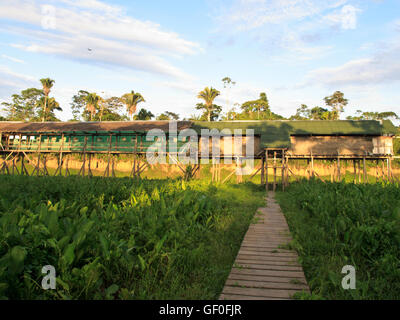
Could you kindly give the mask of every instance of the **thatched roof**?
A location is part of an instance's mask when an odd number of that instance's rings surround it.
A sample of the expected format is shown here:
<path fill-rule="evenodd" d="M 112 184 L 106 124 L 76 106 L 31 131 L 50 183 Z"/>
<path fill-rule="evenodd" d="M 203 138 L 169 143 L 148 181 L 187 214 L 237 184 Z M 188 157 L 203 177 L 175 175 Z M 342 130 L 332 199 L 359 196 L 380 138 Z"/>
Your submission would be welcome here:
<path fill-rule="evenodd" d="M 152 129 L 160 129 L 165 132 L 169 132 L 169 121 L 115 121 L 93 122 L 9 122 L 0 122 L 0 132 L 11 132 L 15 133 L 19 132 L 24 133 L 28 133 L 40 132 L 38 133 L 63 132 L 119 132 L 117 131 L 126 132 L 146 132 Z M 177 121 L 177 127 L 179 131 L 190 127 L 192 123 L 189 121 Z"/>
<path fill-rule="evenodd" d="M 261 136 L 261 145 L 265 147 L 290 147 L 290 135 L 366 135 L 375 136 L 396 134 L 397 128 L 388 120 L 381 121 L 371 120 L 359 120 L 361 121 L 347 120 L 296 121 L 282 120 L 273 120 L 269 121 L 218 121 L 214 122 L 196 121 L 177 121 L 177 131 L 191 128 L 200 134 L 202 129 L 230 129 L 233 134 L 235 129 L 253 129 L 255 134 Z M 111 132 L 147 132 L 152 129 L 160 129 L 165 132 L 169 132 L 170 126 L 170 121 L 122 121 L 118 122 L 40 122 L 36 123 L 20 122 L 0 122 L 0 132 L 17 133 L 60 133 Z"/>

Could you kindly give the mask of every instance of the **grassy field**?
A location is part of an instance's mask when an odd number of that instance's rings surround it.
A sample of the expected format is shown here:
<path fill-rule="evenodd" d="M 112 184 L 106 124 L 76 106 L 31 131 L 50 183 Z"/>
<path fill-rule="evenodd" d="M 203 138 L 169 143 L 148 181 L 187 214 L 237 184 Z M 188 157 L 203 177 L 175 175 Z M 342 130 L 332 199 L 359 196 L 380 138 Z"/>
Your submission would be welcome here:
<path fill-rule="evenodd" d="M 277 198 L 286 217 L 294 240 L 291 246 L 298 251 L 306 277 L 312 291 L 312 296 L 303 296 L 303 298 L 338 299 L 400 299 L 400 189 L 398 185 L 390 184 L 373 184 L 361 185 L 338 183 L 325 183 L 313 180 L 304 180 L 298 183 L 291 184 L 286 191 L 277 193 Z M 342 290 L 341 281 L 344 276 L 341 272 L 344 265 L 353 265 L 356 269 L 356 290 Z"/>
<path fill-rule="evenodd" d="M 257 208 L 264 204 L 264 189 L 251 183 L 216 186 L 204 181 L 160 180 L 134 180 L 127 178 L 34 177 L 1 175 L 0 183 L 0 297 L 4 299 L 213 299 L 218 298 L 249 224 Z M 41 283 L 43 276 L 41 270 L 44 265 L 53 265 L 57 273 L 57 290 L 42 290 Z"/>

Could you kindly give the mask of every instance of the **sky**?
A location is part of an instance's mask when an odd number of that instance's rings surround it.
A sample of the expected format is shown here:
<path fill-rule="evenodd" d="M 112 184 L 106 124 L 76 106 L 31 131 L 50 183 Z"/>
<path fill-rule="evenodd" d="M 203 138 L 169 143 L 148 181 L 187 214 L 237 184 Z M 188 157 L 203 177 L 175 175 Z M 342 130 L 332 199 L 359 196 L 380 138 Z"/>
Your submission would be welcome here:
<path fill-rule="evenodd" d="M 56 115 L 64 121 L 72 118 L 70 105 L 72 96 L 80 90 L 95 92 L 104 97 L 120 96 L 133 90 L 142 94 L 147 102 L 138 106 L 148 109 L 156 115 L 168 110 L 177 113 L 183 118 L 200 113 L 195 109 L 197 93 L 209 85 L 221 91 L 221 95 L 215 100 L 226 112 L 237 103 L 257 99 L 262 91 L 267 94 L 272 111 L 287 117 L 294 114 L 301 104 L 324 107 L 323 98 L 341 90 L 349 102 L 341 119 L 358 111 L 393 111 L 400 114 L 400 0 L 167 0 L 102 1 L 98 0 L 0 0 L 0 102 L 9 101 L 12 94 L 31 87 L 42 88 L 39 79 L 48 77 L 54 79 L 55 83 L 50 95 L 55 97 L 64 110 Z M 236 84 L 230 88 L 224 88 L 223 77 L 230 77 Z"/>

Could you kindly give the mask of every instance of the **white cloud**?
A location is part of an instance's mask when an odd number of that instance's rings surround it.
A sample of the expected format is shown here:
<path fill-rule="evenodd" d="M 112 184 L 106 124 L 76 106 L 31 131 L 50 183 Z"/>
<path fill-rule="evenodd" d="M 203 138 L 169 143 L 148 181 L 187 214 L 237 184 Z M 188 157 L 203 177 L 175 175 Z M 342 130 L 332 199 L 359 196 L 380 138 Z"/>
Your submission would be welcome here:
<path fill-rule="evenodd" d="M 232 25 L 239 31 L 255 29 L 268 24 L 281 24 L 304 19 L 320 15 L 325 11 L 330 9 L 339 7 L 347 2 L 347 0 L 327 0 L 323 1 L 317 0 L 236 0 L 232 6 L 222 12 L 218 18 L 221 23 Z"/>
<path fill-rule="evenodd" d="M 0 100 L 5 101 L 9 101 L 10 97 L 10 91 L 15 93 L 20 90 L 37 85 L 38 81 L 33 77 L 28 75 L 15 72 L 8 67 L 4 65 L 0 65 Z"/>
<path fill-rule="evenodd" d="M 361 86 L 375 84 L 392 83 L 390 82 L 400 81 L 400 43 L 396 45 L 376 54 L 372 57 L 352 60 L 337 67 L 333 67 L 319 68 L 308 73 L 305 81 L 301 86 L 306 86 L 318 84 L 330 87 L 351 85 L 356 86 Z"/>
<path fill-rule="evenodd" d="M 18 63 L 22 63 L 20 64 L 26 63 L 23 60 L 13 57 L 3 54 L 2 53 L 1 58 L 6 59 L 13 62 Z"/>
<path fill-rule="evenodd" d="M 143 21 L 125 15 L 119 7 L 112 6 L 96 0 L 77 1 L 73 0 L 65 0 L 61 2 L 54 2 L 55 29 L 49 28 L 41 28 L 42 24 L 53 18 L 44 16 L 41 8 L 42 1 L 14 0 L 3 0 L 0 5 L 0 18 L 31 25 L 20 27 L 10 26 L 6 27 L 6 31 L 29 37 L 29 43 L 17 43 L 19 48 L 32 52 L 46 53 L 98 64 L 117 65 L 154 73 L 158 73 L 175 77 L 186 77 L 184 73 L 170 63 L 166 58 L 175 58 L 203 51 L 199 44 L 183 39 L 176 33 L 162 30 L 161 25 L 148 21 Z M 88 48 L 93 48 L 92 55 L 88 56 Z"/>
<path fill-rule="evenodd" d="M 242 33 L 263 45 L 269 53 L 291 62 L 319 58 L 330 51 L 332 47 L 317 44 L 339 30 L 355 29 L 357 25 L 357 14 L 362 11 L 350 4 L 351 0 L 236 0 L 230 5 L 226 5 L 215 15 L 218 26 L 217 32 L 230 36 Z"/>

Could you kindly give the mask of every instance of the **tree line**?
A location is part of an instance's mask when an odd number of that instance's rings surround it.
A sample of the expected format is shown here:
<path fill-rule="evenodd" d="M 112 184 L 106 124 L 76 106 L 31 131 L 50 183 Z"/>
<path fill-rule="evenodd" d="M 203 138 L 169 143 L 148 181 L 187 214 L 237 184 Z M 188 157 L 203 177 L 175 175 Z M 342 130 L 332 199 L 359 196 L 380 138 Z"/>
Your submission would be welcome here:
<path fill-rule="evenodd" d="M 324 98 L 325 107 L 316 106 L 311 108 L 304 104 L 297 109 L 295 114 L 287 118 L 271 111 L 266 92 L 261 92 L 257 99 L 246 101 L 241 104 L 235 103 L 226 113 L 222 113 L 222 106 L 216 104 L 215 99 L 221 95 L 220 91 L 212 87 L 207 87 L 198 93 L 197 98 L 202 101 L 196 104 L 195 109 L 201 111 L 201 115 L 193 115 L 184 120 L 214 121 L 227 120 L 338 120 L 349 102 L 341 91 L 336 91 L 330 96 Z M 146 100 L 139 92 L 132 91 L 119 97 L 114 96 L 107 98 L 103 97 L 96 93 L 80 90 L 72 97 L 71 108 L 73 118 L 69 121 L 112 121 L 153 120 L 180 120 L 180 115 L 167 110 L 156 117 L 151 111 L 142 108 L 138 111 L 138 105 Z M 50 96 L 55 81 L 49 78 L 40 79 L 41 88 L 30 88 L 22 90 L 20 94 L 13 94 L 9 102 L 2 102 L 5 117 L 0 116 L 0 121 L 59 121 L 54 112 L 63 110 L 55 98 Z M 345 118 L 351 120 L 366 120 L 399 119 L 396 113 L 391 111 L 383 112 L 372 112 L 357 110 L 356 115 Z M 226 105 L 230 108 L 229 95 L 230 89 L 237 83 L 226 77 L 222 79 L 227 99 Z"/>

